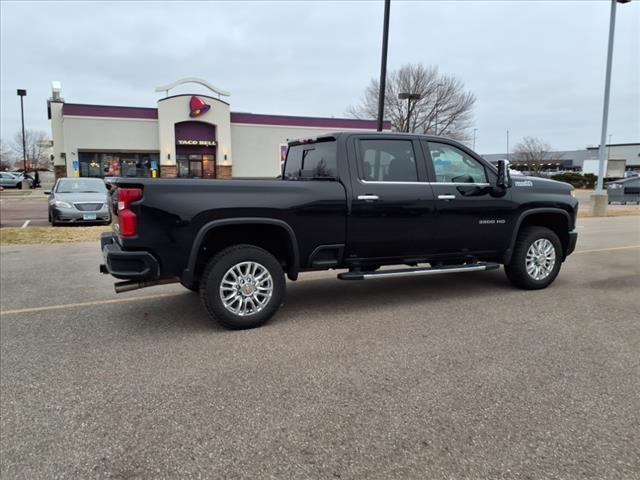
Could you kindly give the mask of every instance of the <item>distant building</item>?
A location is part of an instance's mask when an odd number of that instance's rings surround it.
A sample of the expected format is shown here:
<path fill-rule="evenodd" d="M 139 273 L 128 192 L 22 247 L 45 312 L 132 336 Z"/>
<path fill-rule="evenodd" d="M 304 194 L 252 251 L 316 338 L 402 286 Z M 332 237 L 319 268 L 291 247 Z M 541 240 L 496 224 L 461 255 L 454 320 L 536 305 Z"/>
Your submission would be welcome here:
<path fill-rule="evenodd" d="M 594 146 L 581 150 L 557 151 L 550 152 L 548 161 L 543 161 L 543 170 L 566 170 L 581 171 L 584 160 L 598 159 L 598 147 Z M 626 160 L 626 170 L 640 170 L 640 143 L 626 143 L 624 144 L 611 144 L 607 145 L 609 159 L 622 159 Z M 494 163 L 501 159 L 510 159 L 511 166 L 516 169 L 524 169 L 526 165 L 517 161 L 514 153 L 510 153 L 508 157 L 506 153 L 488 154 L 481 155 L 487 160 Z"/>

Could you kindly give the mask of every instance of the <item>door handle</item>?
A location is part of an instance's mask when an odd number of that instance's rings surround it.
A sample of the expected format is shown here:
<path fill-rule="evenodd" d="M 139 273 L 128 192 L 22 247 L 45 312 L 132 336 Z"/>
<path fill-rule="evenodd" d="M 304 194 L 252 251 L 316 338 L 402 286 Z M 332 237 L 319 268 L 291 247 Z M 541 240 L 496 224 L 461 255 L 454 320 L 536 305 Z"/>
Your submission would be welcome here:
<path fill-rule="evenodd" d="M 379 197 L 376 195 L 366 194 L 364 195 L 358 195 L 357 199 L 360 200 L 370 201 L 375 200 L 379 200 Z"/>
<path fill-rule="evenodd" d="M 454 195 L 449 194 L 445 194 L 443 195 L 438 195 L 438 199 L 443 200 L 452 200 L 456 199 L 456 196 Z"/>

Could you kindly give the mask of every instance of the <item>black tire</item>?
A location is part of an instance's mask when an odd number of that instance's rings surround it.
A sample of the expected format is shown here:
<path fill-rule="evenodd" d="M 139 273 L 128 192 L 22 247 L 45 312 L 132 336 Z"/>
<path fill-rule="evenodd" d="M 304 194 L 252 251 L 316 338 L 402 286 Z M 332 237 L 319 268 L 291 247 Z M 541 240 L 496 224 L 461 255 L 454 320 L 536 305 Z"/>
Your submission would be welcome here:
<path fill-rule="evenodd" d="M 210 260 L 200 278 L 200 298 L 211 319 L 230 329 L 246 329 L 261 326 L 273 316 L 281 305 L 285 294 L 286 284 L 282 267 L 275 257 L 265 250 L 256 246 L 243 244 L 229 247 L 221 251 Z M 234 313 L 225 307 L 219 292 L 220 285 L 224 277 L 231 268 L 240 263 L 249 261 L 257 263 L 270 273 L 272 293 L 266 304 L 258 311 L 243 316 Z"/>
<path fill-rule="evenodd" d="M 16 188 L 20 190 L 22 189 L 22 182 L 18 182 L 16 185 Z"/>
<path fill-rule="evenodd" d="M 56 218 L 54 213 L 52 211 L 49 216 L 50 223 L 52 227 L 54 227 L 59 226 L 59 222 L 56 221 Z"/>
<path fill-rule="evenodd" d="M 530 290 L 541 289 L 545 288 L 553 282 L 558 274 L 562 263 L 563 251 L 562 245 L 557 235 L 551 230 L 545 227 L 533 226 L 528 227 L 524 227 L 519 233 L 515 243 L 513 255 L 509 264 L 505 266 L 505 272 L 511 283 L 520 288 Z M 526 258 L 528 250 L 535 241 L 544 239 L 548 240 L 553 246 L 555 253 L 555 261 L 551 270 L 546 277 L 540 279 L 536 279 L 527 272 Z"/>

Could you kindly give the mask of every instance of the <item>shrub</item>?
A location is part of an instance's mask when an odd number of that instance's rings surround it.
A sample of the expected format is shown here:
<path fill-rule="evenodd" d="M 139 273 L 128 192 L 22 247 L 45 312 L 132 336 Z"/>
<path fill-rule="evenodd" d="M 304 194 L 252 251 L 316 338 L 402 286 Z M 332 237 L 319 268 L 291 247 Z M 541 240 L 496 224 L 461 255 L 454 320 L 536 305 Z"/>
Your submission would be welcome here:
<path fill-rule="evenodd" d="M 583 174 L 576 172 L 565 172 L 553 175 L 550 178 L 554 180 L 563 182 L 571 184 L 574 188 L 594 188 L 595 184 L 597 180 L 597 176 L 592 174 Z"/>

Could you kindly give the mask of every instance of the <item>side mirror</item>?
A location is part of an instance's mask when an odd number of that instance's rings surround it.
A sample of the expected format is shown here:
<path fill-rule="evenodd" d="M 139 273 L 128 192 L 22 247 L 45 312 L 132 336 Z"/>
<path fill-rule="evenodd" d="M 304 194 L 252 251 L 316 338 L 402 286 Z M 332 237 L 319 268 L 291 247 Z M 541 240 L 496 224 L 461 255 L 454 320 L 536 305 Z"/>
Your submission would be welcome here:
<path fill-rule="evenodd" d="M 498 173 L 496 185 L 501 188 L 505 189 L 511 187 L 511 177 L 509 167 L 509 162 L 506 160 L 499 160 L 497 165 Z"/>
<path fill-rule="evenodd" d="M 50 195 L 51 193 L 51 191 L 44 191 L 43 194 L 46 195 Z"/>

